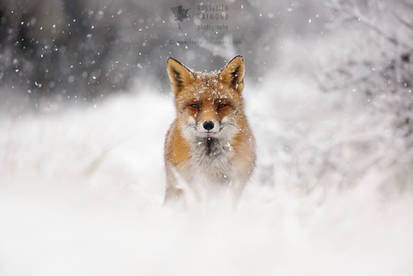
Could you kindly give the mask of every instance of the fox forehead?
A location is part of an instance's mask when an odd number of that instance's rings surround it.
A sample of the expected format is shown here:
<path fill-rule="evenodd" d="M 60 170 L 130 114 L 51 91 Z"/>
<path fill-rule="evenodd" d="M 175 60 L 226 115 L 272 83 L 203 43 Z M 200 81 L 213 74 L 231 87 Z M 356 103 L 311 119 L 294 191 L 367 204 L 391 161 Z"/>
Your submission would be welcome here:
<path fill-rule="evenodd" d="M 189 101 L 194 101 L 212 104 L 218 100 L 225 100 L 223 99 L 240 103 L 241 99 L 240 95 L 235 91 L 220 80 L 218 73 L 211 72 L 205 73 L 196 72 L 192 74 L 194 74 L 195 80 L 191 84 L 187 86 L 176 96 L 175 100 L 178 105 L 185 104 Z"/>

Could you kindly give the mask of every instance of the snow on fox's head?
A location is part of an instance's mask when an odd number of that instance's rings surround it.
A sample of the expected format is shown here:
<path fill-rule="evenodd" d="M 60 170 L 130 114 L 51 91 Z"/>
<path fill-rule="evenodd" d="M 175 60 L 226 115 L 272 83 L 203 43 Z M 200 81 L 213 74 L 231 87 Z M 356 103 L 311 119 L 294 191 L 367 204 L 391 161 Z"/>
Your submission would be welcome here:
<path fill-rule="evenodd" d="M 229 138 L 239 131 L 242 126 L 238 125 L 243 114 L 243 103 L 241 94 L 243 89 L 243 80 L 245 71 L 243 59 L 241 56 L 236 56 L 219 72 L 202 73 L 198 72 L 193 72 L 178 61 L 172 58 L 168 58 L 168 73 L 175 96 L 175 100 L 177 112 L 177 120 L 188 138 L 210 137 L 219 138 Z"/>

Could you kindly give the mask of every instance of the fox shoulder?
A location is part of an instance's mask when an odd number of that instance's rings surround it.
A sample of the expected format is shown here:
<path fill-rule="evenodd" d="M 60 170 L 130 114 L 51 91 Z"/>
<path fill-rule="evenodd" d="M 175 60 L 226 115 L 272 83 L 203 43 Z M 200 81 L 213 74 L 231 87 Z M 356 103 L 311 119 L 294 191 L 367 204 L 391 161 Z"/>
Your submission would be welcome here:
<path fill-rule="evenodd" d="M 171 125 L 166 135 L 165 144 L 164 146 L 165 150 L 165 162 L 169 162 L 175 166 L 177 166 L 182 163 L 183 163 L 191 158 L 190 147 L 187 142 L 183 137 L 180 130 L 178 125 L 179 123 L 176 119 Z"/>

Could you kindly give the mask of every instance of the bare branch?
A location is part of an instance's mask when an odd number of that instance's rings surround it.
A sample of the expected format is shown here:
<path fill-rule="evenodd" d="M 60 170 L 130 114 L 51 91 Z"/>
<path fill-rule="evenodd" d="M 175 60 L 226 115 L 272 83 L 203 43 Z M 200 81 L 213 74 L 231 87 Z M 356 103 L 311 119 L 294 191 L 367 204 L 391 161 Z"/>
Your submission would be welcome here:
<path fill-rule="evenodd" d="M 413 23 L 411 23 L 405 20 L 399 16 L 397 14 L 393 13 L 393 16 L 408 29 L 412 31 L 413 31 Z"/>

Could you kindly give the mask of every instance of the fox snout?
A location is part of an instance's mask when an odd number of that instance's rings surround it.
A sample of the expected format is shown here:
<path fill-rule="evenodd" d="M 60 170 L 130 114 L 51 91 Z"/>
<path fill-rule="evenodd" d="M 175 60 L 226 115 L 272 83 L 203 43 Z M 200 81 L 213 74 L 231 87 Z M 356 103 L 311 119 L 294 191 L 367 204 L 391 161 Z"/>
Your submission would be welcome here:
<path fill-rule="evenodd" d="M 213 107 L 211 108 L 204 108 L 204 110 L 201 109 L 197 115 L 197 130 L 202 133 L 215 133 L 219 131 L 219 119 L 217 115 L 216 117 L 216 112 L 214 112 Z"/>
<path fill-rule="evenodd" d="M 204 123 L 202 125 L 205 130 L 209 131 L 215 128 L 213 127 L 215 126 L 213 121 L 204 121 Z"/>
<path fill-rule="evenodd" d="M 214 120 L 203 120 L 205 121 L 198 122 L 198 124 L 197 128 L 199 132 L 204 133 L 217 133 L 219 130 L 219 122 L 218 122 Z"/>

